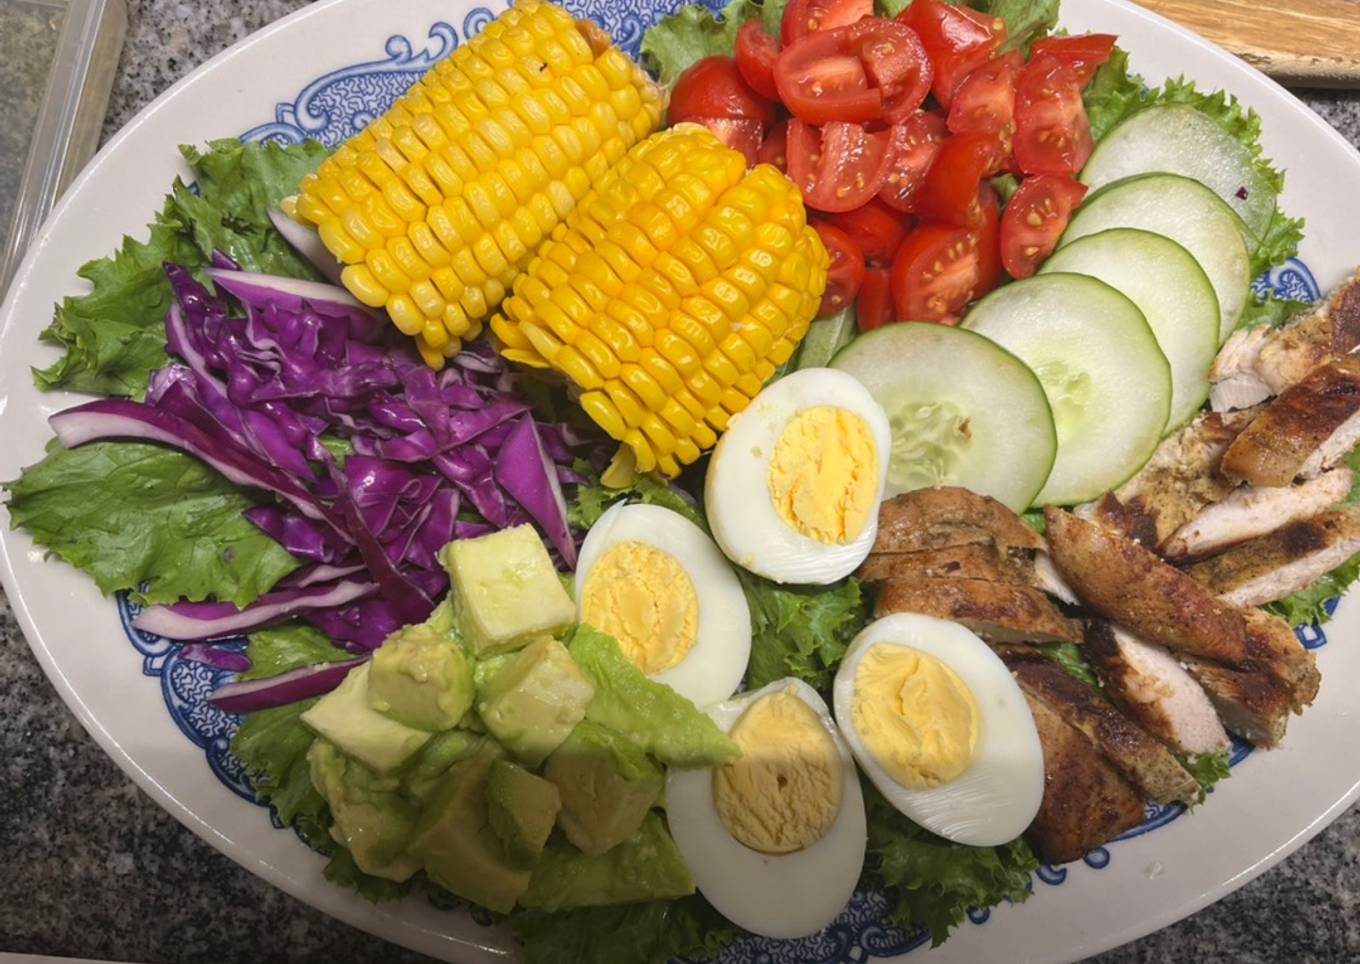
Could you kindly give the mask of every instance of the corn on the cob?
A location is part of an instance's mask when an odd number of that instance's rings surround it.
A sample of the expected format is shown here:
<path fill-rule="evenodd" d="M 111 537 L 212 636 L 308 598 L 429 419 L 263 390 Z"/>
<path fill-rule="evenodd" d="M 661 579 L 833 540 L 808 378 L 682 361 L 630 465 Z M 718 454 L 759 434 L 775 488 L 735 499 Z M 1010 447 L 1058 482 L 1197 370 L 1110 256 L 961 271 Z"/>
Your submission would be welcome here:
<path fill-rule="evenodd" d="M 807 225 L 799 189 L 773 167 L 762 164 L 747 172 L 745 159 L 698 125 L 682 124 L 651 137 L 632 149 L 544 242 L 491 323 L 508 359 L 558 370 L 579 386 L 581 407 L 609 434 L 632 450 L 638 469 L 673 476 L 707 449 L 798 345 L 817 309 L 825 287 L 828 257 L 815 231 Z"/>
<path fill-rule="evenodd" d="M 399 330 L 414 337 L 424 359 L 436 368 L 479 332 L 535 249 L 627 149 L 656 129 L 664 109 L 663 93 L 600 30 L 576 22 L 564 9 L 542 0 L 520 0 L 473 39 L 435 66 L 382 116 L 344 144 L 303 182 L 292 213 L 316 227 L 327 248 L 343 263 L 342 281 L 355 297 L 371 307 L 385 307 Z"/>

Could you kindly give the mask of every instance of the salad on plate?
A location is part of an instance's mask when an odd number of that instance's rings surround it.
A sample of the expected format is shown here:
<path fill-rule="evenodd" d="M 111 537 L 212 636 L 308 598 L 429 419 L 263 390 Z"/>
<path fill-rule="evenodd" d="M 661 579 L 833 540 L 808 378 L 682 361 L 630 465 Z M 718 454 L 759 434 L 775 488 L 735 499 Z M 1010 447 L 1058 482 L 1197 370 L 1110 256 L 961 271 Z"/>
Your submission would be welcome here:
<path fill-rule="evenodd" d="M 860 888 L 883 895 L 888 925 L 943 941 L 969 910 L 1025 900 L 1036 867 L 1074 860 L 1143 822 L 1147 804 L 1198 806 L 1228 771 L 1233 741 L 1272 748 L 1317 695 L 1321 674 L 1291 628 L 1318 621 L 1359 572 L 1360 273 L 1312 306 L 1255 294 L 1252 279 L 1294 255 L 1304 225 L 1278 208 L 1283 177 L 1261 153 L 1258 118 L 1227 93 L 1142 83 L 1112 34 L 1055 34 L 1056 2 L 993 0 L 978 8 L 926 0 L 735 0 L 720 12 L 689 5 L 648 30 L 637 64 L 600 28 L 545 0 L 518 0 L 340 147 L 219 142 L 182 149 L 195 182 L 176 182 L 145 238 L 79 270 L 92 289 L 62 302 L 41 338 L 64 349 L 37 384 L 99 397 L 54 415 L 47 456 L 5 485 L 12 525 L 138 607 L 133 627 L 178 643 L 180 655 L 235 675 L 209 701 L 241 720 L 231 748 L 278 819 L 329 859 L 325 876 L 376 901 L 412 894 L 508 923 L 530 962 L 710 959 L 747 937 L 801 939 L 829 927 Z"/>

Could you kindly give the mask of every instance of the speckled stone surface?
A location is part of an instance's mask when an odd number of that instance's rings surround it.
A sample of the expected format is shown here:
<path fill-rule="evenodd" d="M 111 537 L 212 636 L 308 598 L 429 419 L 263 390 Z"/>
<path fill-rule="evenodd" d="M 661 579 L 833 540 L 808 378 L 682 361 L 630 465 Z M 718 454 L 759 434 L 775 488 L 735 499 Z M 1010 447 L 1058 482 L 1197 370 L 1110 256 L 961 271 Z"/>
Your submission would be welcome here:
<path fill-rule="evenodd" d="M 151 802 L 108 760 L 60 702 L 24 642 L 0 592 L 0 868 L 0 950 L 145 962 L 248 964 L 264 961 L 324 961 L 351 964 L 404 964 L 425 959 L 335 922 L 267 885 L 200 841 Z M 1352 810 L 1283 864 L 1235 893 L 1181 923 L 1094 959 L 1101 964 L 1156 962 L 1335 962 L 1360 960 L 1360 810 Z M 168 0 L 136 0 L 130 4 L 129 33 L 105 128 L 107 138 L 145 104 L 200 61 L 302 3 L 292 0 L 172 2 Z M 1352 141 L 1360 144 L 1360 93 L 1303 93 L 1304 99 Z"/>

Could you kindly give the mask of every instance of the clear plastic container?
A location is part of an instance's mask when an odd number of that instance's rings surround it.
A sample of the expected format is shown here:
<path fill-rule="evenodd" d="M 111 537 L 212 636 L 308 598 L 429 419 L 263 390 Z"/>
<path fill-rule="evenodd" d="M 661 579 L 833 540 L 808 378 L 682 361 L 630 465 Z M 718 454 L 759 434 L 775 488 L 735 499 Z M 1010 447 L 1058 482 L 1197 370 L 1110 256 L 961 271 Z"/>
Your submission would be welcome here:
<path fill-rule="evenodd" d="M 126 0 L 0 0 L 0 299 L 4 294 L 11 278 L 39 226 L 60 195 L 95 152 L 127 26 Z"/>

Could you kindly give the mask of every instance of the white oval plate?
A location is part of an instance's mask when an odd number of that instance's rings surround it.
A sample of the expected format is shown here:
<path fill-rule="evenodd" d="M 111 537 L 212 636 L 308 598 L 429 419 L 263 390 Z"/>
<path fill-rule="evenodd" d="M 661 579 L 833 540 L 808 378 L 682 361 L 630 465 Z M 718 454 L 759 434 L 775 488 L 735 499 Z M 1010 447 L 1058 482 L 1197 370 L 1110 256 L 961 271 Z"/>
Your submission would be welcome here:
<path fill-rule="evenodd" d="M 336 124 L 383 105 L 429 60 L 492 16 L 467 0 L 326 0 L 276 23 L 211 60 L 153 102 L 104 148 L 63 199 L 20 269 L 0 318 L 0 480 L 40 458 L 50 433 L 44 418 L 78 399 L 35 390 L 28 369 L 54 361 L 54 351 L 35 340 L 59 297 L 82 290 L 75 268 L 113 250 L 125 232 L 138 236 L 180 168 L 176 145 L 250 132 L 255 136 L 342 135 Z M 59 562 L 48 562 L 24 533 L 0 531 L 0 575 L 29 644 L 62 697 L 106 752 L 168 812 L 232 859 L 302 900 L 375 934 L 448 961 L 502 960 L 511 946 L 506 934 L 414 899 L 391 905 L 373 905 L 323 880 L 321 859 L 232 790 L 224 733 L 190 727 L 163 648 L 130 649 L 114 603 L 101 597 L 91 580 Z M 1154 814 L 1158 828 L 1100 849 L 1081 862 L 1038 875 L 1033 898 L 1022 906 L 1001 906 L 962 925 L 943 948 L 908 952 L 937 964 L 992 959 L 1066 961 L 1126 942 L 1183 917 L 1252 879 L 1318 832 L 1360 794 L 1360 759 L 1354 751 L 1351 693 L 1360 678 L 1360 649 L 1342 642 L 1319 651 L 1324 683 L 1317 705 L 1291 725 L 1285 749 L 1249 756 L 1207 804 L 1192 815 Z M 1302 296 L 1337 283 L 1360 258 L 1352 227 L 1360 221 L 1360 156 L 1339 135 L 1281 88 L 1225 52 L 1149 12 L 1116 0 L 1065 0 L 1062 21 L 1071 31 L 1116 32 L 1142 74 L 1152 80 L 1186 73 L 1207 89 L 1226 88 L 1262 114 L 1266 153 L 1291 172 L 1283 207 L 1309 221 L 1302 258 L 1271 278 L 1273 286 Z M 753 942 L 735 949 L 725 960 L 839 961 L 900 952 L 909 943 L 872 925 L 878 903 L 860 898 L 822 941 L 793 947 Z M 633 50 L 642 30 L 679 0 L 569 0 L 568 7 L 600 21 Z M 1357 635 L 1360 608 L 1346 605 L 1327 631 L 1333 638 Z"/>

